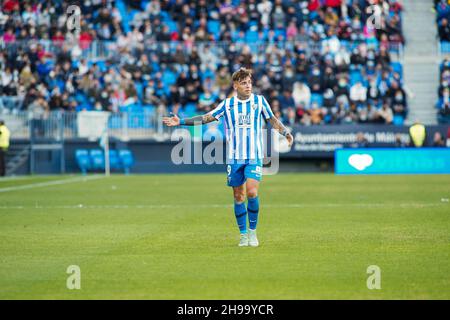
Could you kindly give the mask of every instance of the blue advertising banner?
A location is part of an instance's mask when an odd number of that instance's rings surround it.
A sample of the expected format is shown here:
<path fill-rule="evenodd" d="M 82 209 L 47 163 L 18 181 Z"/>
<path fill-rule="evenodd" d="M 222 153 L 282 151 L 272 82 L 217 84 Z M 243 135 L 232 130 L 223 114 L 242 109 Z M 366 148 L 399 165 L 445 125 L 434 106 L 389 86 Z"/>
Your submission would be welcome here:
<path fill-rule="evenodd" d="M 417 148 L 397 149 L 375 148 L 358 148 L 354 149 L 339 149 L 335 151 L 335 173 L 338 174 L 450 174 L 450 148 Z"/>

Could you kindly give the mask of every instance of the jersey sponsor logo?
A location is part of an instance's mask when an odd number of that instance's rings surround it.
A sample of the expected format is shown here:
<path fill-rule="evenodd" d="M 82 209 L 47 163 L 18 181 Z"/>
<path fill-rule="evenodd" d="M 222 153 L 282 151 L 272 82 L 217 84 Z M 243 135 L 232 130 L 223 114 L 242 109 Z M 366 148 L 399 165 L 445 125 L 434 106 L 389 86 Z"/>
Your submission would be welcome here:
<path fill-rule="evenodd" d="M 251 124 L 251 120 L 250 116 L 252 115 L 248 114 L 245 114 L 241 113 L 239 114 L 238 115 L 238 125 L 241 126 L 246 126 Z"/>

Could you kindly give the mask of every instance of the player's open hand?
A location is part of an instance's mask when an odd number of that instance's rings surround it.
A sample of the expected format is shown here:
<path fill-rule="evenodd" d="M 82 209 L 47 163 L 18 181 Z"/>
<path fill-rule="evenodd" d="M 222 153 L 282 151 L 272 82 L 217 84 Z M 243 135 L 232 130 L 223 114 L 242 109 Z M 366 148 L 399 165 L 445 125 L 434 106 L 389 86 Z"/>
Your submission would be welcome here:
<path fill-rule="evenodd" d="M 289 147 L 291 147 L 293 143 L 294 139 L 292 134 L 290 133 L 289 132 L 286 136 L 286 138 L 288 142 Z"/>
<path fill-rule="evenodd" d="M 163 123 L 167 126 L 171 127 L 172 126 L 176 126 L 180 125 L 180 118 L 177 116 L 175 115 L 171 117 L 163 117 Z"/>

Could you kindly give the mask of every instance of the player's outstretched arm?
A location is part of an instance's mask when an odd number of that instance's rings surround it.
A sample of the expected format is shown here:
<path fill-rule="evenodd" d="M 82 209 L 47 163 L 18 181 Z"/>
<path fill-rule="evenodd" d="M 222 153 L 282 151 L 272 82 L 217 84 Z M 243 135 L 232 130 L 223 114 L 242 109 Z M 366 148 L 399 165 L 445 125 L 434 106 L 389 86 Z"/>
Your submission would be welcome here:
<path fill-rule="evenodd" d="M 273 128 L 278 131 L 281 135 L 285 136 L 288 141 L 289 147 L 291 147 L 293 143 L 293 139 L 294 141 L 292 134 L 288 132 L 288 131 L 286 128 L 279 119 L 274 116 L 270 118 L 269 121 Z"/>
<path fill-rule="evenodd" d="M 189 118 L 181 119 L 177 116 L 175 115 L 171 117 L 163 117 L 163 123 L 167 126 L 173 126 L 184 125 L 193 126 L 206 124 L 216 120 L 211 114 L 207 113 L 207 114 L 196 116 Z"/>

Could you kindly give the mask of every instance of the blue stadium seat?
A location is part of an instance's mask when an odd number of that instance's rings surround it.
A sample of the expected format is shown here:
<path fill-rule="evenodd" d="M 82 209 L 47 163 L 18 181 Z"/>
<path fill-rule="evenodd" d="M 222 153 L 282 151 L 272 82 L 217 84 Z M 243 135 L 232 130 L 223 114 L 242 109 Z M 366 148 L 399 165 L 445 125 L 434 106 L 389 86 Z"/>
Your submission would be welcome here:
<path fill-rule="evenodd" d="M 120 13 L 120 14 L 122 18 L 122 26 L 126 35 L 130 30 L 129 21 L 130 21 L 126 6 L 126 5 L 123 0 L 117 0 L 115 4 Z"/>
<path fill-rule="evenodd" d="M 56 83 L 58 87 L 60 90 L 60 92 L 64 92 L 65 84 L 64 80 L 60 79 L 59 79 L 55 81 L 57 82 Z"/>
<path fill-rule="evenodd" d="M 109 156 L 110 168 L 113 169 L 120 169 L 121 167 L 121 165 L 119 157 L 117 150 L 109 150 Z"/>
<path fill-rule="evenodd" d="M 348 40 L 340 40 L 340 44 L 342 48 L 343 47 L 346 48 L 349 52 L 350 50 L 350 44 Z"/>
<path fill-rule="evenodd" d="M 437 109 L 441 109 L 443 105 L 443 98 L 439 98 L 435 105 L 436 110 Z"/>
<path fill-rule="evenodd" d="M 129 11 L 127 19 L 130 21 L 133 21 L 134 20 L 134 16 L 140 12 L 139 10 L 133 9 Z"/>
<path fill-rule="evenodd" d="M 324 123 L 328 124 L 329 123 L 332 121 L 332 115 L 329 113 L 325 115 L 324 118 Z"/>
<path fill-rule="evenodd" d="M 393 120 L 393 124 L 396 125 L 402 126 L 404 123 L 404 118 L 402 116 L 398 115 L 394 115 Z"/>
<path fill-rule="evenodd" d="M 184 112 L 189 114 L 197 112 L 196 111 L 196 104 L 194 103 L 189 103 L 187 104 L 186 104 L 184 108 Z"/>
<path fill-rule="evenodd" d="M 165 22 L 171 19 L 169 13 L 163 10 L 161 10 L 160 13 L 160 17 L 163 22 Z"/>
<path fill-rule="evenodd" d="M 278 39 L 279 36 L 282 36 L 284 41 L 285 38 L 286 40 L 286 29 L 275 29 L 274 33 L 275 39 Z"/>
<path fill-rule="evenodd" d="M 75 96 L 75 100 L 76 100 L 78 104 L 82 104 L 87 102 L 88 100 L 86 96 L 83 92 L 78 92 Z"/>
<path fill-rule="evenodd" d="M 369 48 L 374 48 L 372 49 L 378 50 L 379 44 L 378 40 L 376 40 L 378 39 L 374 37 L 372 38 L 366 38 L 366 44 L 367 44 Z"/>
<path fill-rule="evenodd" d="M 106 168 L 105 167 L 104 155 L 102 150 L 100 149 L 93 149 L 89 151 L 90 158 L 92 167 L 91 168 L 95 170 L 102 169 Z"/>
<path fill-rule="evenodd" d="M 165 70 L 162 75 L 162 79 L 161 79 L 164 84 L 168 87 L 176 83 L 177 79 L 177 75 L 173 72 L 169 70 Z"/>
<path fill-rule="evenodd" d="M 450 52 L 450 42 L 446 41 L 442 41 L 441 43 L 440 41 L 441 47 L 441 53 L 445 54 L 449 54 Z"/>
<path fill-rule="evenodd" d="M 311 104 L 316 103 L 320 106 L 322 106 L 323 102 L 323 97 L 322 95 L 317 93 L 313 93 L 312 95 L 311 93 Z"/>
<path fill-rule="evenodd" d="M 246 33 L 246 42 L 248 43 L 252 43 L 258 41 L 258 32 L 256 31 L 252 31 L 250 28 Z"/>
<path fill-rule="evenodd" d="M 350 86 L 352 86 L 358 82 L 363 82 L 363 77 L 360 71 L 355 71 L 357 70 L 350 72 Z"/>
<path fill-rule="evenodd" d="M 257 30 L 258 26 L 258 21 L 254 20 L 250 20 L 252 21 L 249 21 L 248 25 L 249 29 L 256 28 Z"/>
<path fill-rule="evenodd" d="M 84 149 L 77 149 L 75 152 L 75 156 L 76 162 L 78 166 L 83 174 L 84 175 L 91 167 L 91 165 L 88 151 Z"/>
<path fill-rule="evenodd" d="M 212 70 L 208 69 L 206 69 L 203 73 L 202 71 L 200 75 L 202 80 L 203 81 L 204 81 L 208 78 L 213 79 L 214 81 L 215 77 L 215 73 Z"/>
<path fill-rule="evenodd" d="M 76 109 L 77 112 L 85 110 L 86 111 L 92 111 L 93 109 L 93 105 L 88 102 L 85 102 L 81 104 L 77 104 Z"/>
<path fill-rule="evenodd" d="M 134 83 L 138 98 L 140 99 L 138 100 L 142 100 L 143 98 L 143 93 L 144 87 L 142 82 L 135 81 Z"/>
<path fill-rule="evenodd" d="M 170 33 L 174 32 L 178 32 L 178 26 L 176 22 L 172 20 L 168 19 L 170 20 L 166 20 L 164 23 L 168 26 L 169 30 Z"/>
<path fill-rule="evenodd" d="M 122 149 L 124 150 L 119 150 L 119 155 L 120 161 L 125 172 L 125 174 L 129 174 L 130 170 L 134 163 L 134 157 L 131 151 L 130 150 Z"/>
<path fill-rule="evenodd" d="M 220 32 L 220 22 L 216 20 L 209 20 L 207 23 L 207 31 L 212 34 L 214 35 L 218 35 Z"/>
<path fill-rule="evenodd" d="M 239 33 L 240 29 L 239 31 L 238 29 L 231 32 L 231 37 L 232 41 L 239 43 L 244 43 L 245 41 L 245 39 L 240 37 L 242 36 Z M 244 36 L 245 38 L 245 33 Z"/>
<path fill-rule="evenodd" d="M 144 12 L 146 9 L 146 7 L 149 2 L 149 0 L 142 0 L 141 3 L 141 8 Z"/>
<path fill-rule="evenodd" d="M 360 44 L 358 41 L 353 41 L 349 43 L 349 50 L 352 51 L 357 48 Z"/>
<path fill-rule="evenodd" d="M 107 70 L 108 69 L 104 60 L 99 60 L 95 62 L 100 70 L 102 72 L 106 72 Z"/>
<path fill-rule="evenodd" d="M 401 78 L 403 77 L 403 67 L 401 63 L 399 62 L 393 62 L 392 61 L 391 66 L 394 72 L 396 72 L 400 74 Z"/>

